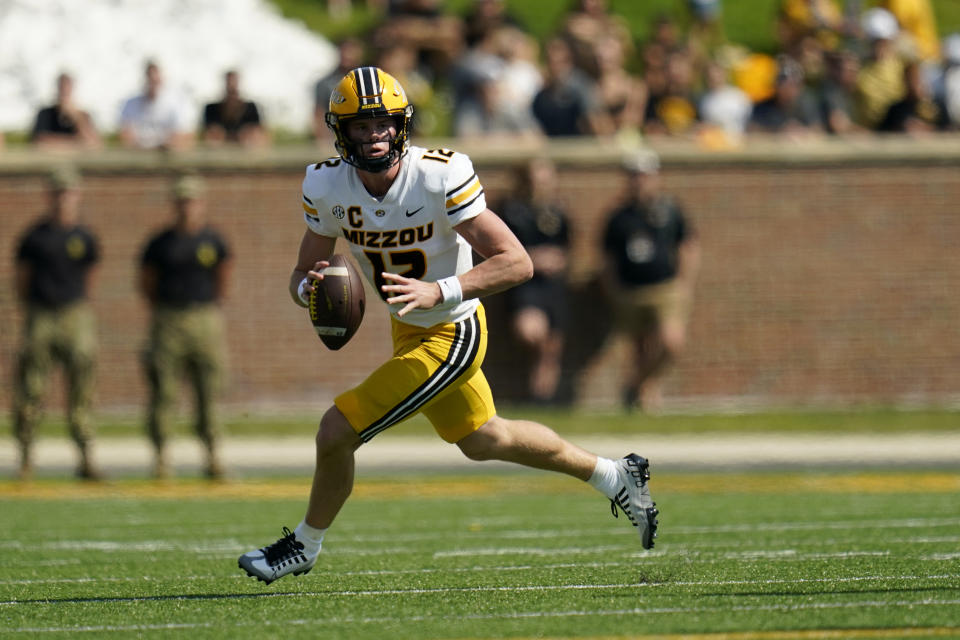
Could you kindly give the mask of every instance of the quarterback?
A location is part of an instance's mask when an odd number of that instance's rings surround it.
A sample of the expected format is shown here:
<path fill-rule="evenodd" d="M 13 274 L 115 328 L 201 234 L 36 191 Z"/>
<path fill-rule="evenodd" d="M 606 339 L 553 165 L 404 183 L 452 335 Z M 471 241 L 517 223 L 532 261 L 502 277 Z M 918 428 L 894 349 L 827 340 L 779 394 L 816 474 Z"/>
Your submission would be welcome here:
<path fill-rule="evenodd" d="M 332 91 L 325 121 L 334 134 L 338 157 L 308 167 L 303 184 L 303 207 L 306 227 L 289 287 L 294 301 L 303 307 L 333 252 L 337 238 L 344 237 L 363 272 L 386 302 L 392 316 L 393 355 L 357 387 L 340 394 L 322 417 L 316 437 L 316 466 L 305 518 L 292 532 L 284 526 L 280 540 L 239 556 L 239 566 L 251 576 L 268 583 L 289 574 L 307 574 L 317 561 L 324 536 L 351 492 L 354 479 L 354 452 L 381 432 L 418 413 L 425 414 L 443 439 L 457 446 L 470 460 L 504 460 L 534 468 L 564 473 L 589 483 L 609 499 L 615 516 L 619 507 L 637 530 L 643 549 L 654 546 L 658 512 L 650 496 L 648 460 L 633 453 L 618 461 L 599 457 L 570 443 L 542 424 L 498 417 L 488 383 L 481 369 L 487 341 L 484 311 L 479 298 L 508 289 L 531 278 L 533 268 L 527 252 L 501 219 L 486 206 L 483 189 L 467 155 L 444 149 L 429 150 L 409 144 L 408 136 L 413 109 L 396 79 L 374 66 L 352 69 Z M 472 251 L 485 259 L 473 266 Z"/>

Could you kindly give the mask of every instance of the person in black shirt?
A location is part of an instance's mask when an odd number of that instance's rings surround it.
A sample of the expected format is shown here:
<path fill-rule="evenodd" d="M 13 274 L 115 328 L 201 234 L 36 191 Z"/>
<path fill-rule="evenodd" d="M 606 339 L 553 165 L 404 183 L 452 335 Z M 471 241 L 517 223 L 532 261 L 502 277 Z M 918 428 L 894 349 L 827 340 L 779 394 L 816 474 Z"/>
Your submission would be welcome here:
<path fill-rule="evenodd" d="M 50 212 L 27 231 L 19 242 L 16 257 L 16 292 L 26 310 L 23 337 L 16 368 L 13 408 L 14 433 L 20 448 L 19 476 L 28 480 L 33 474 L 32 449 L 35 430 L 41 414 L 41 403 L 51 365 L 58 360 L 63 366 L 67 388 L 67 420 L 71 435 L 78 448 L 80 457 L 77 475 L 85 479 L 98 479 L 101 474 L 93 463 L 91 453 L 93 434 L 90 413 L 93 398 L 97 340 L 95 318 L 87 303 L 91 278 L 99 258 L 98 242 L 90 230 L 79 224 L 79 175 L 72 169 L 63 168 L 52 173 L 50 180 Z"/>
<path fill-rule="evenodd" d="M 204 185 L 197 176 L 185 176 L 177 181 L 173 189 L 176 217 L 174 224 L 151 238 L 142 254 L 140 274 L 140 289 L 151 305 L 152 315 L 148 345 L 143 359 L 150 393 L 146 426 L 156 451 L 154 473 L 159 479 L 170 475 L 165 449 L 179 377 L 185 373 L 195 394 L 196 408 L 196 433 L 205 446 L 207 458 L 206 475 L 212 479 L 222 477 L 223 470 L 217 454 L 218 424 L 214 397 L 219 387 L 225 358 L 223 318 L 217 304 L 224 294 L 230 261 L 230 251 L 222 237 L 205 223 Z"/>
<path fill-rule="evenodd" d="M 599 107 L 595 86 L 589 76 L 574 66 L 572 53 L 569 44 L 561 38 L 554 38 L 545 45 L 546 75 L 543 87 L 535 94 L 531 108 L 534 116 L 544 134 L 549 137 L 563 137 L 583 135 L 600 135 L 612 132 L 612 125 L 608 117 Z"/>
<path fill-rule="evenodd" d="M 101 146 L 101 138 L 94 125 L 91 116 L 76 105 L 73 99 L 73 77 L 66 73 L 61 73 L 57 79 L 57 92 L 56 101 L 53 105 L 42 108 L 38 113 L 31 134 L 30 139 L 33 144 L 49 147 L 69 147 L 77 145 L 91 147 Z"/>
<path fill-rule="evenodd" d="M 804 71 L 797 63 L 785 57 L 779 59 L 780 66 L 774 84 L 774 94 L 769 98 L 754 105 L 747 127 L 749 132 L 757 133 L 780 134 L 796 136 L 818 133 L 822 131 L 822 120 L 815 96 L 804 84 Z"/>
<path fill-rule="evenodd" d="M 685 344 L 688 320 L 694 286 L 699 266 L 699 243 L 683 212 L 674 200 L 660 192 L 659 159 L 652 151 L 642 150 L 625 158 L 624 166 L 628 181 L 626 202 L 610 215 L 604 237 L 604 248 L 608 266 L 608 276 L 603 280 L 613 287 L 616 329 L 630 338 L 635 352 L 632 370 L 627 376 L 623 391 L 624 407 L 629 410 L 639 401 L 643 411 L 657 411 L 662 401 L 660 382 L 666 365 L 681 352 Z"/>
<path fill-rule="evenodd" d="M 254 102 L 245 100 L 241 97 L 239 89 L 239 74 L 232 70 L 225 73 L 224 97 L 218 102 L 206 104 L 203 116 L 203 140 L 214 145 L 229 142 L 253 146 L 262 145 L 268 143 L 268 136 L 262 124 L 258 107 Z"/>
<path fill-rule="evenodd" d="M 501 216 L 527 250 L 534 265 L 534 274 L 532 278 L 508 291 L 513 331 L 524 346 L 531 350 L 534 360 L 530 373 L 529 390 L 532 401 L 539 403 L 548 403 L 554 400 L 561 373 L 561 361 L 569 312 L 566 282 L 569 245 L 569 226 L 567 213 L 555 198 L 557 182 L 555 167 L 551 161 L 536 157 L 519 173 L 516 191 L 498 207 Z"/>

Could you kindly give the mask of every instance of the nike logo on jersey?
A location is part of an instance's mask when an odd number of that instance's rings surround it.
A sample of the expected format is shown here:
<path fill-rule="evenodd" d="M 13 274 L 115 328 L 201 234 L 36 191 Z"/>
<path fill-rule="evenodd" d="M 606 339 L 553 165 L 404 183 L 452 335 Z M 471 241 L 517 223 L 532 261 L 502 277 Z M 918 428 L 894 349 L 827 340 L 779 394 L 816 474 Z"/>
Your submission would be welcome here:
<path fill-rule="evenodd" d="M 411 217 L 415 215 L 421 210 L 425 207 L 422 206 L 412 211 L 407 210 L 405 213 L 406 217 Z"/>

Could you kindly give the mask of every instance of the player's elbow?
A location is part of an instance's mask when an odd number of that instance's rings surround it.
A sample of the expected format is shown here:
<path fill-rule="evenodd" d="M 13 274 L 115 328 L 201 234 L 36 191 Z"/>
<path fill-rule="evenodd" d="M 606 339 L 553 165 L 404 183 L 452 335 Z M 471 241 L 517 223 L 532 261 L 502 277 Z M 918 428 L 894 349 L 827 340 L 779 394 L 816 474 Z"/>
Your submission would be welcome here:
<path fill-rule="evenodd" d="M 516 258 L 514 271 L 515 275 L 515 284 L 519 285 L 531 279 L 534 274 L 534 268 L 533 263 L 529 255 L 525 250 Z"/>

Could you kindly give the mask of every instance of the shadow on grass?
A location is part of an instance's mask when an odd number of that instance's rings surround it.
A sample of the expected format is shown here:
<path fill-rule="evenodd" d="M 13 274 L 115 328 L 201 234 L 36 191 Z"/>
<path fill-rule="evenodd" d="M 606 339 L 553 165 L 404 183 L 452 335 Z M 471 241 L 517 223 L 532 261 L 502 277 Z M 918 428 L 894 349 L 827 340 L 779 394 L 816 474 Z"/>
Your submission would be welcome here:
<path fill-rule="evenodd" d="M 23 599 L 0 602 L 3 605 L 50 604 L 58 605 L 65 604 L 110 603 L 129 603 L 175 601 L 234 600 L 269 598 L 293 596 L 308 596 L 312 597 L 321 594 L 301 592 L 272 592 L 268 593 L 248 593 L 244 594 L 236 593 L 210 594 L 182 594 L 147 596 L 123 597 L 100 597 L 48 598 Z"/>

